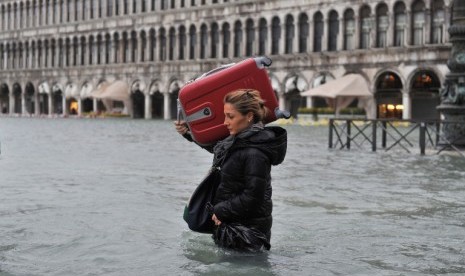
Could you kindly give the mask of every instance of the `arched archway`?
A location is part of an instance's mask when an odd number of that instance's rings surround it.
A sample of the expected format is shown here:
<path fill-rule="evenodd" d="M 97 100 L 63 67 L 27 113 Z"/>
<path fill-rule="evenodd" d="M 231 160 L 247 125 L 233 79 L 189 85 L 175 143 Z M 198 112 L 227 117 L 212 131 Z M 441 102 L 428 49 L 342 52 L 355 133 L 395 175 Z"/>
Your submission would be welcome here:
<path fill-rule="evenodd" d="M 63 101 L 64 93 L 62 87 L 58 84 L 54 84 L 53 87 L 52 91 L 53 111 L 51 111 L 55 114 L 63 114 Z"/>
<path fill-rule="evenodd" d="M 81 111 L 84 113 L 89 113 L 94 112 L 94 100 L 92 97 L 93 86 L 90 82 L 86 81 L 82 86 L 82 87 L 79 94 L 81 101 Z"/>
<path fill-rule="evenodd" d="M 77 98 L 79 93 L 76 85 L 72 83 L 68 83 L 65 87 L 66 107 L 65 113 L 71 115 L 77 115 L 78 113 L 78 103 L 76 99 Z"/>
<path fill-rule="evenodd" d="M 422 70 L 415 73 L 415 74 L 411 81 L 410 90 L 410 94 L 412 106 L 411 111 L 411 118 L 413 119 L 430 120 L 428 119 L 434 120 L 439 118 L 439 113 L 436 108 L 440 103 L 440 97 L 439 92 L 441 85 L 438 77 L 433 72 L 426 70 Z"/>
<path fill-rule="evenodd" d="M 21 100 L 22 92 L 21 87 L 18 83 L 14 83 L 16 84 L 13 84 L 13 88 L 14 106 L 14 113 L 19 114 L 23 113 L 22 112 L 22 98 Z"/>
<path fill-rule="evenodd" d="M 10 110 L 9 97 L 9 89 L 7 85 L 6 84 L 2 84 L 0 87 L 0 112 L 3 114 L 8 114 Z"/>
<path fill-rule="evenodd" d="M 67 105 L 69 109 L 68 113 L 71 115 L 78 115 L 78 102 L 75 98 L 71 98 L 67 101 L 68 105 Z"/>
<path fill-rule="evenodd" d="M 136 80 L 136 81 L 132 83 L 131 88 L 130 99 L 130 103 L 132 106 L 132 118 L 139 119 L 148 117 L 150 116 L 146 116 L 145 104 L 145 100 L 146 100 L 144 92 L 146 89 L 145 83 L 144 82 L 140 80 Z"/>
<path fill-rule="evenodd" d="M 44 82 L 40 84 L 38 88 L 39 96 L 39 114 L 48 114 L 49 112 L 49 100 L 50 88 L 47 82 Z"/>
<path fill-rule="evenodd" d="M 402 115 L 404 107 L 402 103 L 402 92 L 403 86 L 401 80 L 398 75 L 392 72 L 385 72 L 378 77 L 375 84 L 375 97 L 377 108 L 377 118 L 393 118 L 402 119 Z"/>
<path fill-rule="evenodd" d="M 138 89 L 131 93 L 131 97 L 133 108 L 133 118 L 138 119 L 144 118 L 145 112 L 144 113 L 145 107 L 145 97 L 142 91 Z"/>
<path fill-rule="evenodd" d="M 164 97 L 162 93 L 158 90 L 156 92 L 151 95 L 152 99 L 152 103 L 151 110 L 152 118 L 157 119 L 163 119 L 164 108 L 164 104 L 163 103 Z"/>
<path fill-rule="evenodd" d="M 164 97 L 160 90 L 159 91 L 159 86 L 158 82 L 156 82 L 151 85 L 150 89 L 151 105 L 151 117 L 154 119 L 163 119 L 164 109 Z"/>
<path fill-rule="evenodd" d="M 27 83 L 25 87 L 25 104 L 26 112 L 30 114 L 34 114 L 35 112 L 35 100 L 36 102 L 35 96 L 35 92 L 34 87 L 32 83 Z"/>

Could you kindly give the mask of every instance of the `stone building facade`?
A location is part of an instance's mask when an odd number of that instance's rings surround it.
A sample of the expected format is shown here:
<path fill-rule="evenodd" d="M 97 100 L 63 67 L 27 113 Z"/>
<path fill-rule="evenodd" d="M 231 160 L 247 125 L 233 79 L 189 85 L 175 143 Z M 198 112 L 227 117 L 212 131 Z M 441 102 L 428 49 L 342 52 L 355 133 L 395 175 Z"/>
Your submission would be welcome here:
<path fill-rule="evenodd" d="M 301 97 L 301 93 L 330 79 L 336 79 L 350 73 L 360 74 L 365 78 L 376 101 L 371 111 L 378 117 L 394 117 L 407 119 L 438 118 L 436 107 L 439 103 L 440 89 L 448 71 L 446 64 L 451 47 L 447 30 L 451 20 L 451 0 L 159 0 L 6 0 L 0 2 L 0 113 L 12 115 L 66 115 L 120 109 L 136 118 L 156 118 L 171 119 L 176 116 L 176 97 L 181 86 L 189 80 L 220 65 L 239 61 L 247 57 L 265 55 L 273 60 L 269 74 L 281 107 L 296 115 L 298 107 L 326 105 L 320 98 Z M 96 96 L 107 91 L 117 82 L 126 84 L 121 86 L 128 99 L 124 102 L 103 100 Z"/>

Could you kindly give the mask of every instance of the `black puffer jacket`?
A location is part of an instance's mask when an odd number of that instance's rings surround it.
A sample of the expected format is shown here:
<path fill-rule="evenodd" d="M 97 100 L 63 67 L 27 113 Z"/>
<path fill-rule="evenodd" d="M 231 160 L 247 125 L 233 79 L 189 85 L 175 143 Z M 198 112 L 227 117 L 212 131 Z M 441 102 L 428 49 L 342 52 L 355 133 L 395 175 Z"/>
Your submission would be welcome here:
<path fill-rule="evenodd" d="M 270 170 L 271 172 L 271 165 L 279 165 L 284 159 L 287 148 L 287 134 L 285 129 L 276 126 L 272 126 L 253 131 L 247 130 L 234 138 L 226 151 L 221 170 L 222 179 L 216 194 L 214 205 L 214 212 L 220 221 L 225 222 L 237 222 L 249 227 L 253 227 L 259 230 L 269 237 L 272 223 L 272 192 Z"/>

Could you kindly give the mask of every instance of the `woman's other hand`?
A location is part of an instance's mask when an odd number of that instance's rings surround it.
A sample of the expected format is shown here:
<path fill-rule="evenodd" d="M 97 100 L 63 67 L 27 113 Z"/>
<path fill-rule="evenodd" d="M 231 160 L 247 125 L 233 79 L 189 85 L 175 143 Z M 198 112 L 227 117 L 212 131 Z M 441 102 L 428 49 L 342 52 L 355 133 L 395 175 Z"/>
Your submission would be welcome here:
<path fill-rule="evenodd" d="M 221 225 L 221 221 L 217 218 L 215 214 L 212 215 L 212 220 L 213 220 L 216 226 L 217 226 Z"/>
<path fill-rule="evenodd" d="M 176 130 L 179 134 L 183 135 L 187 133 L 188 129 L 187 124 L 186 125 L 185 121 L 176 121 L 174 122 Z"/>

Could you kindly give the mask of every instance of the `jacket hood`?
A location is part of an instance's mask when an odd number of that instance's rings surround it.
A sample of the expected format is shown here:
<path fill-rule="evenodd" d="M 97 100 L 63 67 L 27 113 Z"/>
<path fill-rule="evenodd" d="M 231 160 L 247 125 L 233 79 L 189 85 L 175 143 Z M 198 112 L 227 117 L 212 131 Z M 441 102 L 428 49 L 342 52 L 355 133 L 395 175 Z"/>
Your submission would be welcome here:
<path fill-rule="evenodd" d="M 253 131 L 248 131 L 247 135 L 242 136 L 242 138 L 240 134 L 236 139 L 235 144 L 236 147 L 252 147 L 257 148 L 266 154 L 269 158 L 272 165 L 277 165 L 283 162 L 286 154 L 287 148 L 287 132 L 284 128 L 277 126 L 267 126 L 262 129 Z"/>

